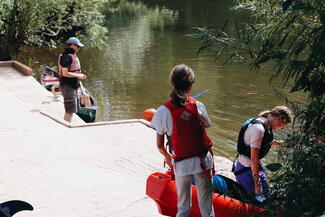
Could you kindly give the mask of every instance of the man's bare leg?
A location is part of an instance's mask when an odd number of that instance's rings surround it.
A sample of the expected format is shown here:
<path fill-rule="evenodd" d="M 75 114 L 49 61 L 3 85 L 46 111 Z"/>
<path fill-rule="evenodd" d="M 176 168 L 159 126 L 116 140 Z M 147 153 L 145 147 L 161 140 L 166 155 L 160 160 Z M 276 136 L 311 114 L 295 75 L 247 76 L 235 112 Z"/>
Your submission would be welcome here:
<path fill-rule="evenodd" d="M 64 118 L 65 121 L 70 122 L 71 122 L 73 115 L 73 113 L 65 113 Z"/>
<path fill-rule="evenodd" d="M 51 87 L 51 91 L 55 98 L 57 98 L 56 89 L 60 87 L 60 85 L 58 84 L 56 84 Z"/>

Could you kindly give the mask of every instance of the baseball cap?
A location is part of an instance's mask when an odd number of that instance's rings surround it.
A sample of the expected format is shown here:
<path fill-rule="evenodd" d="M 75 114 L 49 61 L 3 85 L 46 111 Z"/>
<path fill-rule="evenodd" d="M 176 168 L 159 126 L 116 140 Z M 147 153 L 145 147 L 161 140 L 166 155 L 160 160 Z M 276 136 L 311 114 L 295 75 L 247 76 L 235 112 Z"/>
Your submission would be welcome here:
<path fill-rule="evenodd" d="M 80 41 L 78 38 L 74 37 L 70 37 L 67 41 L 68 44 L 72 44 L 76 45 L 80 47 L 83 47 L 84 46 Z"/>

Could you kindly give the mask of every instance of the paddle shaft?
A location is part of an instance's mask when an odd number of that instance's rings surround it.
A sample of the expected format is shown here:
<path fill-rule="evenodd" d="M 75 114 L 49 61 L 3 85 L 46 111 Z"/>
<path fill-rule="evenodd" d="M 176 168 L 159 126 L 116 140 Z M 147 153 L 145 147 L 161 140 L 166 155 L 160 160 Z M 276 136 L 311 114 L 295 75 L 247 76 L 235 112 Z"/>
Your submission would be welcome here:
<path fill-rule="evenodd" d="M 81 81 L 79 79 L 80 88 L 82 92 L 83 90 L 84 94 L 85 92 L 86 94 L 85 89 Z"/>
<path fill-rule="evenodd" d="M 196 98 L 200 96 L 209 91 L 209 89 L 207 89 L 191 97 Z"/>

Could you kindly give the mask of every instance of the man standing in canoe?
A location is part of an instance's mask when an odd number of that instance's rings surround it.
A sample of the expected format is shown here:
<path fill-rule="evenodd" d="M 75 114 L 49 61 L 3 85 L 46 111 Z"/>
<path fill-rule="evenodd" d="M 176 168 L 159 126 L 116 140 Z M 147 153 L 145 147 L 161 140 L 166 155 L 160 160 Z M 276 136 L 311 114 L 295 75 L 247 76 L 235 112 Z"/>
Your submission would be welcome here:
<path fill-rule="evenodd" d="M 60 86 L 61 92 L 64 99 L 64 103 L 65 111 L 64 120 L 71 122 L 73 115 L 73 113 L 77 112 L 78 102 L 77 104 L 78 99 L 78 95 L 77 91 L 79 87 L 79 80 L 83 80 L 86 79 L 86 75 L 81 73 L 80 61 L 76 54 L 80 48 L 84 46 L 77 37 L 70 37 L 67 42 L 68 46 L 64 51 L 59 57 L 58 63 L 58 68 L 61 75 Z"/>

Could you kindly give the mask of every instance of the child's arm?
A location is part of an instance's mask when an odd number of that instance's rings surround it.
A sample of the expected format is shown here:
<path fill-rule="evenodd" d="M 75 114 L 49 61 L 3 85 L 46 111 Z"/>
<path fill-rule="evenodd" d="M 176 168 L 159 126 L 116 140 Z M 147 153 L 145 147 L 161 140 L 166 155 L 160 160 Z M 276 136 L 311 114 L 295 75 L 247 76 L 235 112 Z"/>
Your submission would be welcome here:
<path fill-rule="evenodd" d="M 255 190 L 255 194 L 257 195 L 261 195 L 262 192 L 261 187 L 260 179 L 259 175 L 260 167 L 260 161 L 258 157 L 259 155 L 260 149 L 258 148 L 251 148 L 251 168 L 254 182 Z"/>
<path fill-rule="evenodd" d="M 156 136 L 157 134 L 157 147 L 160 153 L 164 156 L 165 160 L 165 161 L 170 168 L 172 167 L 171 156 L 167 151 L 164 145 L 164 135 L 161 135 L 157 133 Z"/>
<path fill-rule="evenodd" d="M 197 102 L 197 107 L 200 118 L 201 122 L 202 120 L 203 125 L 205 128 L 210 127 L 211 124 L 210 121 L 208 114 L 204 105 L 204 104 L 198 101 Z"/>

